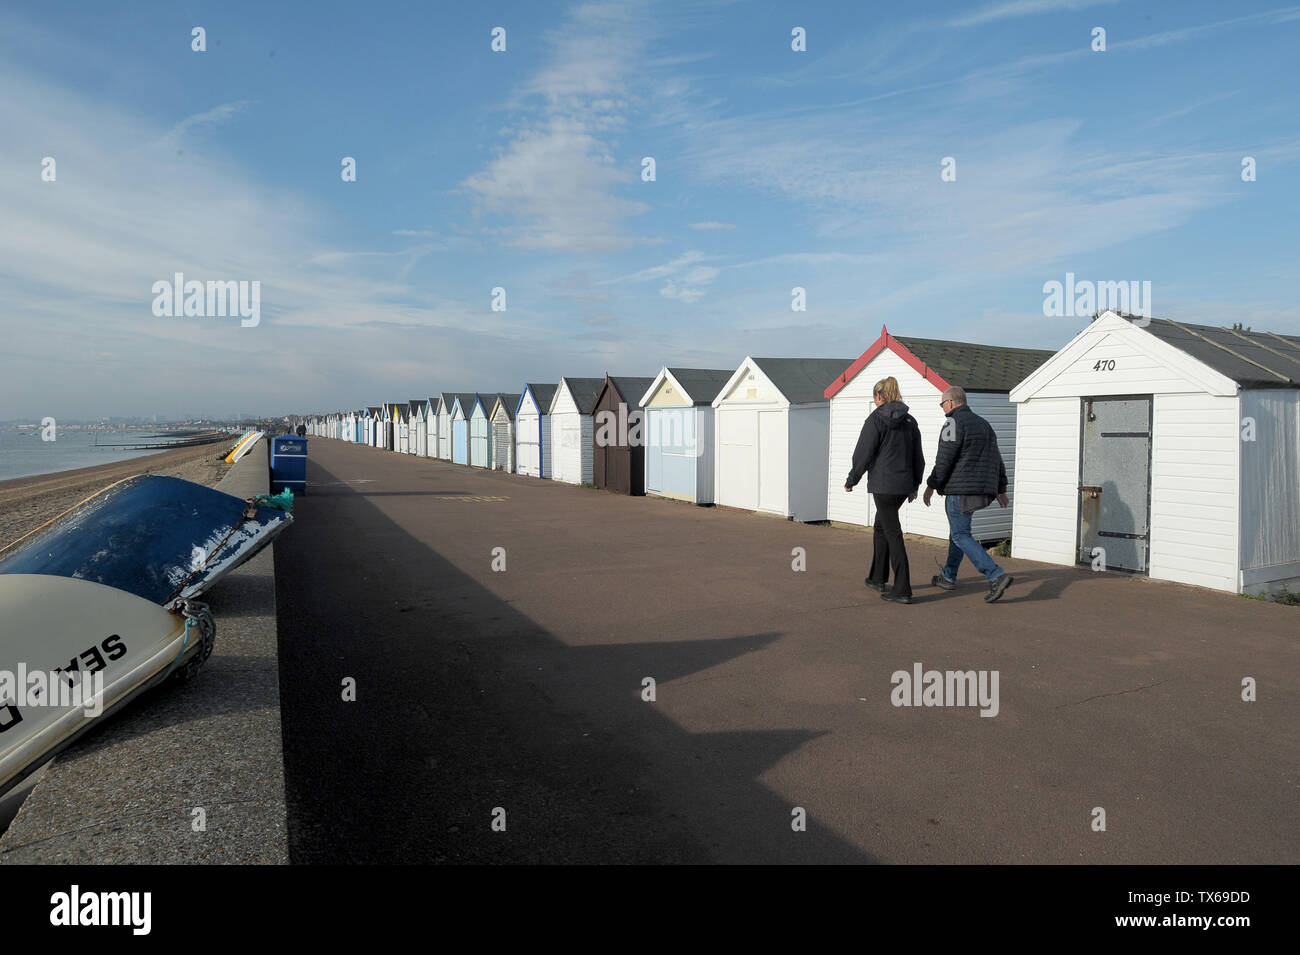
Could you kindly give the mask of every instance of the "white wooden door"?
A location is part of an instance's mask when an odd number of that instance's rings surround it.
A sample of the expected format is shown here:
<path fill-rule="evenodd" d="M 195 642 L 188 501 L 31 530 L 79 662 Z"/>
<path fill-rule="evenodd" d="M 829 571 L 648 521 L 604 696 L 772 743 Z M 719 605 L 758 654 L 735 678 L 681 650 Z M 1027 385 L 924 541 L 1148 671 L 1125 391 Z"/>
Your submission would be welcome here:
<path fill-rule="evenodd" d="M 521 474 L 539 476 L 538 461 L 539 450 L 538 443 L 538 419 L 536 415 L 520 414 L 516 422 L 516 451 L 518 458 L 516 471 Z"/>
<path fill-rule="evenodd" d="M 718 504 L 752 510 L 758 507 L 758 413 L 753 411 L 740 409 L 720 409 L 717 416 L 718 442 Z"/>
<path fill-rule="evenodd" d="M 577 484 L 582 482 L 581 464 L 582 460 L 581 433 L 581 423 L 580 416 L 575 414 L 552 415 L 556 440 L 554 448 L 554 465 L 556 480 Z"/>
<path fill-rule="evenodd" d="M 788 507 L 787 437 L 788 415 L 783 411 L 764 411 L 758 413 L 758 474 L 759 509 L 786 514 Z"/>

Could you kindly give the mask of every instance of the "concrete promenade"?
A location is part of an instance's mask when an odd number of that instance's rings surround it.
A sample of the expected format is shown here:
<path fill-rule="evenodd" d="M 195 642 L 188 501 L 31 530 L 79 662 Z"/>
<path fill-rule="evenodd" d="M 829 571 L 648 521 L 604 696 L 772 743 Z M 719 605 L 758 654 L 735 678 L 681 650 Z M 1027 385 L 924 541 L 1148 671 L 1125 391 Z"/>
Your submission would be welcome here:
<path fill-rule="evenodd" d="M 228 576 L 205 596 L 217 622 L 216 647 L 197 678 L 186 686 L 171 681 L 136 698 L 49 763 L 0 842 L 0 863 L 284 863 L 288 861 L 276 641 L 275 560 L 270 548 Z M 267 446 L 264 440 L 233 468 L 218 487 L 241 498 L 267 491 Z M 202 808 L 206 830 L 195 831 L 195 808 Z"/>

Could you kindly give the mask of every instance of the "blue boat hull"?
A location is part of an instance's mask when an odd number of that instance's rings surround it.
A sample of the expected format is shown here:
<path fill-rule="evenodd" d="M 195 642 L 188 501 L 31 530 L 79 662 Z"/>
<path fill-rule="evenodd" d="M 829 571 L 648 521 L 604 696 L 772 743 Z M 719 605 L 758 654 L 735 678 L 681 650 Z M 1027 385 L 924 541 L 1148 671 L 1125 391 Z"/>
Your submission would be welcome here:
<path fill-rule="evenodd" d="M 189 481 L 164 476 L 142 475 L 121 481 L 78 505 L 0 556 L 0 574 L 36 574 L 84 579 L 126 591 L 160 605 L 200 595 L 230 571 L 264 548 L 293 519 L 286 511 L 259 506 L 251 516 L 245 516 L 245 500 Z"/>

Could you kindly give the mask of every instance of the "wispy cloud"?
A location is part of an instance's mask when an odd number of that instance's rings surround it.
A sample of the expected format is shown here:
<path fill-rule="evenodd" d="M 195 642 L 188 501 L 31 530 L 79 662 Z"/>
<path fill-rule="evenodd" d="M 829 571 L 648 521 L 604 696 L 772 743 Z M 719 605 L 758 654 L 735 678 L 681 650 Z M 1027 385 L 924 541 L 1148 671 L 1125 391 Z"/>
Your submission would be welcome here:
<path fill-rule="evenodd" d="M 648 268 L 620 278 L 609 280 L 607 284 L 637 283 L 661 280 L 665 280 L 659 291 L 660 296 L 689 304 L 698 301 L 708 293 L 706 287 L 720 275 L 720 268 L 702 263 L 717 259 L 698 250 L 691 250 L 666 263 Z"/>
<path fill-rule="evenodd" d="M 706 221 L 702 222 L 689 223 L 688 227 L 694 230 L 706 231 L 715 230 L 731 230 L 737 227 L 733 224 L 715 221 Z"/>
<path fill-rule="evenodd" d="M 1240 90 L 1234 90 L 1199 100 L 1181 108 L 1161 114 L 1151 119 L 1147 125 L 1153 126 L 1162 124 L 1189 114 L 1210 105 L 1229 99 L 1238 94 Z"/>
<path fill-rule="evenodd" d="M 465 325 L 466 310 L 456 303 L 429 303 L 404 284 L 403 274 L 430 244 L 390 253 L 330 252 L 320 244 L 347 233 L 315 204 L 258 184 L 258 178 L 218 151 L 195 146 L 180 161 L 170 150 L 138 150 L 136 143 L 158 143 L 237 116 L 241 106 L 231 103 L 160 130 L 153 120 L 50 84 L 46 78 L 0 66 L 0 126 L 18 142 L 40 142 L 57 161 L 57 180 L 45 183 L 26 152 L 0 153 L 0 204 L 7 224 L 0 231 L 0 334 L 7 344 L 0 356 L 0 405 L 8 408 L 61 407 L 78 415 L 113 396 L 116 410 L 163 408 L 159 394 L 190 395 L 195 381 L 203 382 L 200 408 L 249 407 L 251 389 L 262 403 L 295 402 L 318 387 L 318 374 L 350 375 L 359 382 L 384 380 L 386 357 L 400 351 L 394 346 L 367 352 L 344 344 L 339 336 L 366 319 L 453 329 Z M 190 279 L 257 280 L 262 288 L 262 324 L 254 330 L 223 319 L 159 318 L 152 315 L 152 284 L 177 272 Z M 287 367 L 272 356 L 290 343 L 285 330 L 311 328 L 314 334 L 291 339 L 299 360 Z M 67 370 L 51 378 L 51 362 L 22 360 L 23 353 L 56 357 Z M 234 377 L 214 373 L 222 367 L 241 369 Z M 354 360 L 346 373 L 340 358 L 350 355 Z"/>
<path fill-rule="evenodd" d="M 624 231 L 624 222 L 650 209 L 646 202 L 625 197 L 640 181 L 638 167 L 617 159 L 609 138 L 626 125 L 631 97 L 629 79 L 642 59 L 655 28 L 642 3 L 590 2 L 575 7 L 560 26 L 546 35 L 547 64 L 523 86 L 515 105 L 520 117 L 511 129 L 509 142 L 485 168 L 467 178 L 462 185 L 476 200 L 479 213 L 498 219 L 497 233 L 510 245 L 559 252 L 593 252 L 624 248 L 638 241 Z"/>
<path fill-rule="evenodd" d="M 973 27 L 1006 20 L 1053 13 L 1070 12 L 1118 2 L 1118 0 L 1007 0 L 1001 2 L 990 4 L 958 17 L 947 20 L 945 24 L 950 27 Z"/>
<path fill-rule="evenodd" d="M 207 127 L 218 126 L 229 122 L 245 111 L 253 102 L 248 100 L 242 100 L 219 105 L 203 112 L 187 116 L 173 126 L 162 136 L 153 142 L 157 146 L 175 148 L 189 132 Z"/>

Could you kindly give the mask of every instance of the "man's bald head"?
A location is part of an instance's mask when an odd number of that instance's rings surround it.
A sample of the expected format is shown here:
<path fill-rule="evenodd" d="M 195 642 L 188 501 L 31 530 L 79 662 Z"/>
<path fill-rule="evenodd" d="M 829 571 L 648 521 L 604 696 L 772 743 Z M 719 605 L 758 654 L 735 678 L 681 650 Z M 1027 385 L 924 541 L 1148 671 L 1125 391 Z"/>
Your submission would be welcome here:
<path fill-rule="evenodd" d="M 967 402 L 965 390 L 955 386 L 949 388 L 942 393 L 941 398 L 941 402 L 946 402 L 951 401 L 958 405 L 963 405 Z"/>

